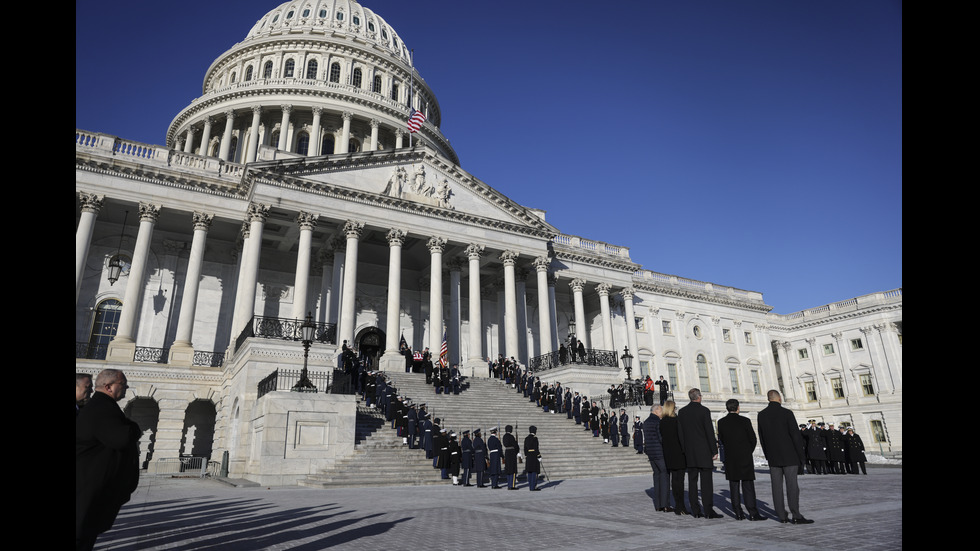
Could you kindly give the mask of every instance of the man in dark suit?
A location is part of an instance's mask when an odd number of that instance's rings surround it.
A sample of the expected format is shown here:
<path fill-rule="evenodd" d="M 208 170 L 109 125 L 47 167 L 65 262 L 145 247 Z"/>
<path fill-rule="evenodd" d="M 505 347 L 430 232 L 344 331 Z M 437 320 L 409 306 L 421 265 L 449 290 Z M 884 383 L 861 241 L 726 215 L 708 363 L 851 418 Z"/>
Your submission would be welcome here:
<path fill-rule="evenodd" d="M 651 408 L 651 413 L 642 426 L 641 438 L 645 444 L 645 450 L 653 471 L 653 489 L 655 510 L 663 512 L 674 512 L 669 500 L 669 478 L 664 456 L 660 426 L 663 411 L 661 406 L 656 405 Z"/>
<path fill-rule="evenodd" d="M 124 372 L 114 369 L 104 369 L 96 378 L 94 395 L 76 418 L 76 550 L 91 550 L 98 535 L 110 529 L 122 505 L 126 503 L 137 486 L 139 477 L 139 439 L 142 432 L 136 423 L 126 418 L 116 402 L 124 398 L 128 385 Z"/>
<path fill-rule="evenodd" d="M 678 412 L 678 428 L 680 443 L 686 457 L 689 486 L 689 498 L 692 515 L 696 518 L 702 517 L 711 519 L 722 518 L 713 508 L 713 484 L 712 479 L 713 461 L 718 458 L 718 450 L 710 412 L 701 402 L 702 397 L 699 389 L 694 388 L 689 391 L 690 403 Z M 701 506 L 697 501 L 699 477 L 701 484 Z"/>
<path fill-rule="evenodd" d="M 530 491 L 541 491 L 537 486 L 537 481 L 538 475 L 541 470 L 540 460 L 541 456 L 536 435 L 536 426 L 532 425 L 528 427 L 529 434 L 526 437 L 524 443 L 524 452 L 526 455 L 526 464 L 525 469 L 527 473 L 528 480 L 528 484 Z"/>
<path fill-rule="evenodd" d="M 814 521 L 803 517 L 799 510 L 799 489 L 797 480 L 799 465 L 804 462 L 803 440 L 794 415 L 791 411 L 782 407 L 780 393 L 774 389 L 767 392 L 769 402 L 768 407 L 758 413 L 759 439 L 764 453 L 769 464 L 773 495 L 773 507 L 781 523 L 809 524 Z M 788 518 L 783 497 L 784 480 L 792 519 Z"/>
<path fill-rule="evenodd" d="M 754 464 L 752 456 L 757 443 L 756 436 L 749 419 L 740 416 L 739 402 L 733 398 L 726 402 L 727 416 L 718 420 L 718 438 L 725 451 L 725 472 L 730 484 L 732 506 L 737 520 L 744 520 L 746 516 L 741 505 L 742 497 L 749 514 L 748 518 L 753 521 L 766 520 L 758 513 L 754 484 L 755 477 Z"/>
<path fill-rule="evenodd" d="M 92 375 L 85 373 L 76 373 L 76 417 L 77 417 L 81 409 L 88 401 L 91 397 L 93 392 L 93 386 Z"/>
<path fill-rule="evenodd" d="M 507 483 L 508 490 L 516 490 L 517 479 L 518 457 L 520 452 L 520 448 L 516 438 L 513 434 L 513 427 L 510 425 L 506 425 L 502 443 L 504 448 L 505 474 L 507 475 L 508 485 Z"/>

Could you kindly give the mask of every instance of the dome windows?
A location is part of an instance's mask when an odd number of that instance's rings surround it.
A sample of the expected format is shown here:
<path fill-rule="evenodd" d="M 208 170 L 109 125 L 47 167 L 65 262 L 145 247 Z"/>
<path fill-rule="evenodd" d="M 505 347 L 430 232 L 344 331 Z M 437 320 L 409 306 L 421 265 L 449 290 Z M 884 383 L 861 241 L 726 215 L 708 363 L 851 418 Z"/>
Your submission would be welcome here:
<path fill-rule="evenodd" d="M 292 18 L 294 14 L 294 11 L 291 10 L 287 13 L 286 18 L 287 20 Z"/>
<path fill-rule="evenodd" d="M 246 69 L 245 74 L 244 81 L 248 82 L 252 80 L 253 72 L 253 68 L 250 64 Z"/>
<path fill-rule="evenodd" d="M 352 81 L 353 86 L 357 88 L 361 88 L 362 84 L 362 71 L 360 68 L 356 68 L 353 70 Z"/>
<path fill-rule="evenodd" d="M 382 93 L 382 79 L 380 75 L 375 75 L 373 79 L 372 88 L 372 92 L 378 93 Z"/>
<path fill-rule="evenodd" d="M 396 83 L 392 83 L 391 94 L 391 96 L 390 96 L 392 100 L 396 101 L 398 100 L 399 90 L 399 85 Z"/>
<path fill-rule="evenodd" d="M 343 21 L 344 19 L 344 13 L 340 11 L 339 10 L 336 14 L 336 19 L 339 21 Z"/>
<path fill-rule="evenodd" d="M 302 13 L 302 17 L 305 18 L 309 17 L 310 13 L 310 9 L 309 8 L 305 8 Z"/>
<path fill-rule="evenodd" d="M 276 14 L 273 19 L 272 22 L 274 24 L 278 22 L 279 18 L 279 14 Z"/>
<path fill-rule="evenodd" d="M 381 34 L 382 34 L 382 38 L 387 41 L 388 39 L 388 35 L 386 31 L 386 29 L 382 29 Z"/>
<path fill-rule="evenodd" d="M 355 26 L 359 26 L 360 24 L 360 19 L 358 15 L 354 15 L 353 17 L 352 15 L 352 21 Z"/>
<path fill-rule="evenodd" d="M 326 18 L 327 16 L 327 10 L 325 9 L 321 9 L 318 14 L 318 17 L 321 18 Z"/>
<path fill-rule="evenodd" d="M 331 64 L 330 69 L 329 81 L 335 83 L 340 83 L 340 76 L 341 68 L 339 62 L 335 62 Z"/>
<path fill-rule="evenodd" d="M 291 58 L 285 62 L 284 68 L 284 72 L 283 76 L 287 78 L 294 76 L 295 62 Z"/>
<path fill-rule="evenodd" d="M 263 78 L 268 79 L 272 78 L 273 65 L 273 61 L 267 61 L 264 66 L 263 73 Z"/>
<path fill-rule="evenodd" d="M 376 28 L 373 22 L 368 22 L 368 30 L 373 33 L 374 32 L 376 31 Z"/>
<path fill-rule="evenodd" d="M 318 67 L 318 64 L 316 60 L 310 60 L 307 65 L 306 78 L 311 80 L 316 79 Z"/>

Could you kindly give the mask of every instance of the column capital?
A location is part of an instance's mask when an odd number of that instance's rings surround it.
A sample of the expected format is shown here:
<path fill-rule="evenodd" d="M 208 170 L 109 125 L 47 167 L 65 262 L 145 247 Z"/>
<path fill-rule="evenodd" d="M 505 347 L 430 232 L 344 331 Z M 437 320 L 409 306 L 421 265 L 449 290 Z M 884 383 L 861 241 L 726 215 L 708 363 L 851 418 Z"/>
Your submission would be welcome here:
<path fill-rule="evenodd" d="M 264 223 L 269 214 L 270 208 L 269 206 L 256 203 L 250 203 L 247 214 L 246 219 L 247 222 L 258 221 Z"/>
<path fill-rule="evenodd" d="M 261 106 L 254 106 L 250 109 L 252 109 L 253 115 L 257 115 L 261 114 L 262 108 Z"/>
<path fill-rule="evenodd" d="M 551 262 L 549 258 L 545 256 L 539 256 L 534 259 L 533 264 L 536 271 L 541 272 L 547 272 L 550 266 Z"/>
<path fill-rule="evenodd" d="M 196 134 L 197 133 L 197 129 L 193 127 L 188 127 L 187 131 L 186 132 L 187 135 L 192 136 Z"/>
<path fill-rule="evenodd" d="M 363 233 L 364 223 L 352 220 L 347 220 L 343 226 L 343 230 L 345 234 L 348 239 L 359 239 Z"/>
<path fill-rule="evenodd" d="M 314 115 L 321 115 L 323 111 L 323 108 L 319 106 L 312 107 L 312 111 Z"/>
<path fill-rule="evenodd" d="M 607 283 L 599 283 L 595 288 L 596 292 L 601 296 L 608 296 L 612 286 Z"/>
<path fill-rule="evenodd" d="M 432 254 L 440 253 L 440 254 L 444 252 L 446 244 L 446 239 L 441 237 L 431 237 L 427 242 L 426 246 Z"/>
<path fill-rule="evenodd" d="M 83 192 L 79 192 L 78 194 L 81 205 L 81 211 L 93 213 L 97 215 L 100 211 L 104 202 L 104 195 L 99 195 Z"/>
<path fill-rule="evenodd" d="M 569 282 L 569 286 L 575 292 L 583 292 L 586 282 L 584 279 L 579 278 L 575 278 Z"/>
<path fill-rule="evenodd" d="M 508 250 L 501 253 L 499 259 L 503 262 L 504 266 L 514 266 L 519 255 L 518 252 Z"/>
<path fill-rule="evenodd" d="M 215 117 L 211 116 L 207 116 L 204 118 L 204 122 L 205 126 L 212 126 L 215 120 Z"/>
<path fill-rule="evenodd" d="M 312 231 L 316 228 L 319 215 L 303 211 L 299 211 L 297 218 L 297 222 L 299 225 L 301 230 L 308 230 Z"/>
<path fill-rule="evenodd" d="M 234 121 L 235 117 L 235 114 L 233 110 L 228 110 L 223 113 L 228 121 Z"/>
<path fill-rule="evenodd" d="M 249 239 L 250 234 L 250 225 L 247 221 L 243 221 L 242 226 L 240 232 L 243 240 Z"/>
<path fill-rule="evenodd" d="M 280 106 L 282 111 L 284 114 L 288 114 L 292 111 L 293 107 L 292 105 L 284 104 Z"/>
<path fill-rule="evenodd" d="M 348 111 L 344 111 L 342 114 L 342 117 L 345 122 L 347 122 L 351 121 L 353 117 L 353 113 Z"/>
<path fill-rule="evenodd" d="M 144 202 L 140 202 L 138 208 L 141 221 L 151 222 L 155 223 L 158 218 L 161 207 L 160 205 L 155 205 Z"/>
<path fill-rule="evenodd" d="M 376 119 L 371 119 L 369 122 L 371 128 L 374 129 L 378 128 L 380 126 L 380 122 Z"/>
<path fill-rule="evenodd" d="M 484 246 L 475 243 L 471 243 L 466 247 L 465 252 L 467 256 L 470 260 L 479 260 L 482 255 L 484 251 Z"/>
<path fill-rule="evenodd" d="M 624 300 L 632 301 L 636 290 L 632 287 L 625 287 L 620 293 Z"/>
<path fill-rule="evenodd" d="M 406 234 L 405 230 L 393 228 L 388 231 L 386 235 L 386 238 L 390 246 L 403 246 L 406 238 Z"/>
<path fill-rule="evenodd" d="M 405 135 L 405 132 L 399 128 L 397 128 L 394 133 L 395 133 L 396 137 L 400 137 Z"/>
<path fill-rule="evenodd" d="M 192 215 L 192 220 L 194 231 L 199 230 L 208 231 L 212 223 L 214 215 L 212 214 L 195 211 Z"/>

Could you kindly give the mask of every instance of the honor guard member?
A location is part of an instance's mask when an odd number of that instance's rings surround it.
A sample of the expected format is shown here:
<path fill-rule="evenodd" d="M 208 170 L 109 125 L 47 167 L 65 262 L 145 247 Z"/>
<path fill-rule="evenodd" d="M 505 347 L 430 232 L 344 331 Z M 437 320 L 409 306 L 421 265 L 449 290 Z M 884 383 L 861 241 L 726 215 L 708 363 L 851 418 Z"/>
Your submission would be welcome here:
<path fill-rule="evenodd" d="M 629 418 L 627 414 L 625 409 L 621 409 L 619 417 L 619 430 L 622 442 L 623 447 L 629 447 Z"/>
<path fill-rule="evenodd" d="M 491 481 L 491 489 L 499 489 L 499 477 L 501 473 L 501 466 L 503 459 L 503 448 L 497 435 L 498 431 L 498 427 L 494 427 L 490 429 L 490 435 L 487 442 L 489 465 L 488 471 Z"/>
<path fill-rule="evenodd" d="M 410 404 L 407 414 L 407 441 L 409 449 L 415 449 L 415 439 L 417 434 L 418 414 L 417 408 L 415 404 Z"/>
<path fill-rule="evenodd" d="M 503 440 L 505 467 L 505 473 L 507 476 L 508 486 L 508 490 L 516 490 L 518 462 L 518 457 L 520 450 L 518 443 L 513 433 L 513 427 L 510 425 L 506 425 Z"/>
<path fill-rule="evenodd" d="M 584 427 L 586 431 L 590 430 L 591 411 L 589 402 L 587 396 L 583 396 L 581 403 L 581 419 L 583 423 Z"/>
<path fill-rule="evenodd" d="M 582 399 L 578 392 L 575 392 L 573 400 L 572 413 L 575 420 L 575 425 L 580 425 L 582 418 Z"/>
<path fill-rule="evenodd" d="M 487 468 L 487 446 L 482 437 L 480 429 L 474 429 L 473 452 L 473 471 L 476 475 L 477 487 L 482 488 L 486 487 L 484 483 L 484 474 Z"/>
<path fill-rule="evenodd" d="M 448 471 L 450 455 L 449 452 L 449 441 L 447 429 L 440 429 L 440 452 L 438 456 L 438 463 L 437 465 L 440 470 L 442 480 L 443 479 L 449 479 Z"/>
<path fill-rule="evenodd" d="M 441 422 L 440 418 L 435 418 L 432 425 L 430 433 L 431 442 L 430 443 L 430 450 L 428 450 L 427 457 L 433 459 L 433 468 L 436 468 L 438 459 L 438 453 L 440 449 L 438 442 L 441 429 Z"/>
<path fill-rule="evenodd" d="M 636 416 L 633 426 L 634 432 L 634 448 L 637 454 L 641 454 L 644 453 L 644 446 L 643 425 L 640 416 Z"/>
<path fill-rule="evenodd" d="M 528 478 L 528 482 L 530 491 L 541 491 L 537 487 L 537 482 L 538 474 L 541 470 L 540 460 L 541 456 L 536 435 L 536 426 L 532 425 L 528 428 L 529 433 L 525 439 L 524 445 L 526 461 L 525 468 Z"/>
<path fill-rule="evenodd" d="M 473 465 L 473 444 L 470 438 L 470 431 L 467 430 L 462 432 L 462 437 L 460 445 L 461 449 L 461 456 L 462 478 L 463 486 L 470 487 L 470 476 Z"/>
<path fill-rule="evenodd" d="M 564 398 L 564 409 L 566 413 L 568 421 L 573 419 L 572 400 L 572 394 L 570 390 L 566 388 Z"/>
<path fill-rule="evenodd" d="M 460 446 L 457 442 L 457 436 L 455 432 L 449 434 L 449 442 L 448 446 L 449 460 L 448 466 L 449 474 L 451 475 L 454 486 L 459 486 L 459 475 L 461 463 L 461 450 Z"/>

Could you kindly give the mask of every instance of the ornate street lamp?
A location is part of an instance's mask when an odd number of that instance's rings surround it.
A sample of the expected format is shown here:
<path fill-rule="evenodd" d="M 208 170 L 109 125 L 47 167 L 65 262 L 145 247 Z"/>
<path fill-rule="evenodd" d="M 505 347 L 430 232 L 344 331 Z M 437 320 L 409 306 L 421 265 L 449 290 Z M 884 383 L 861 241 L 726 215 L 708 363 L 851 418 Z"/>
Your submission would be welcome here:
<path fill-rule="evenodd" d="M 124 219 L 117 248 L 117 254 L 110 259 L 108 266 L 108 273 L 107 277 L 111 287 L 119 279 L 122 270 L 121 259 L 121 244 L 124 236 L 125 226 L 128 219 L 128 209 L 125 213 Z"/>
<path fill-rule="evenodd" d="M 291 391 L 298 392 L 311 392 L 316 393 L 317 389 L 312 383 L 308 377 L 308 356 L 310 347 L 315 337 L 316 329 L 316 325 L 313 321 L 311 312 L 308 312 L 305 321 L 301 326 L 302 342 L 304 349 L 304 363 L 299 381 L 292 387 Z"/>
<path fill-rule="evenodd" d="M 628 345 L 624 349 L 624 354 L 620 358 L 622 361 L 627 374 L 627 380 L 632 380 L 631 371 L 632 373 L 632 361 L 634 357 L 629 352 Z"/>

